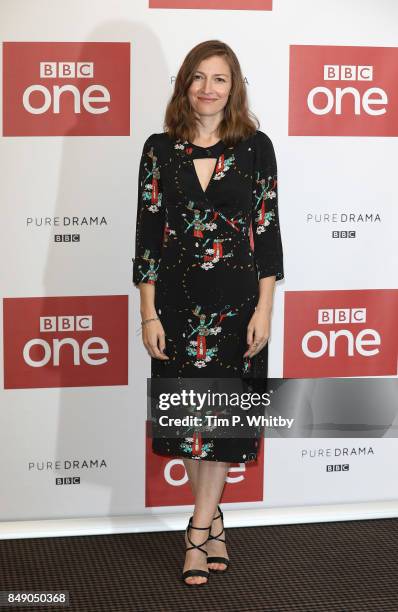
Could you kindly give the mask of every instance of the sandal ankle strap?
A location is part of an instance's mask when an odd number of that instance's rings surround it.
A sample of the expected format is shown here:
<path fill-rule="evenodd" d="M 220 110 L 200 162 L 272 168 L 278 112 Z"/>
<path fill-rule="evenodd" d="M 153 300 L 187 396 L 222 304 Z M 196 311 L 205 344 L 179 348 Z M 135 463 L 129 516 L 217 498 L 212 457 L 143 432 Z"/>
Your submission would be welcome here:
<path fill-rule="evenodd" d="M 224 532 L 224 528 L 223 513 L 219 505 L 217 506 L 219 513 L 220 514 L 212 519 L 214 520 L 220 518 L 221 518 L 222 522 L 222 529 L 220 533 L 215 536 L 211 535 L 210 531 L 209 533 L 208 540 L 218 540 L 218 541 L 226 543 L 226 539 L 221 539 L 220 537 Z"/>
<path fill-rule="evenodd" d="M 192 529 L 203 530 L 207 530 L 210 536 L 211 525 L 208 527 L 197 527 L 192 524 L 193 517 L 191 516 L 189 520 L 188 525 L 186 529 L 187 538 L 191 546 L 186 548 L 186 551 L 191 550 L 196 548 L 202 552 L 207 556 L 208 555 L 207 551 L 201 548 L 201 547 L 205 545 L 209 538 L 208 536 L 206 539 L 203 543 L 199 544 L 195 544 L 191 539 L 189 535 L 189 530 Z"/>
<path fill-rule="evenodd" d="M 207 530 L 211 529 L 211 525 L 208 527 L 197 527 L 192 524 L 192 517 L 191 517 L 188 524 L 187 529 L 189 528 L 201 530 Z"/>
<path fill-rule="evenodd" d="M 221 519 L 223 523 L 223 512 L 222 512 L 220 507 L 218 504 L 217 508 L 219 512 L 219 515 L 214 517 L 213 516 L 213 520 L 215 520 L 219 518 L 221 518 Z"/>
<path fill-rule="evenodd" d="M 218 540 L 218 541 L 226 543 L 226 540 L 219 537 L 224 533 L 224 529 L 222 529 L 222 530 L 218 535 L 214 536 L 210 534 L 209 535 L 208 540 Z"/>

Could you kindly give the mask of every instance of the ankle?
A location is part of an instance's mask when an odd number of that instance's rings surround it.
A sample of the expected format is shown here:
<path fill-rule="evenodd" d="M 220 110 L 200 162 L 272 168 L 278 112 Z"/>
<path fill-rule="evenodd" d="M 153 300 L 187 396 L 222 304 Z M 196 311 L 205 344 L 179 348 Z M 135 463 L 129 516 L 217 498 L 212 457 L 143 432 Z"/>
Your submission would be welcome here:
<path fill-rule="evenodd" d="M 213 521 L 217 517 L 221 516 L 221 510 L 218 504 L 217 506 L 214 513 L 213 517 Z"/>
<path fill-rule="evenodd" d="M 211 528 L 211 525 L 208 527 L 195 526 L 194 521 L 192 516 L 189 521 L 188 525 L 185 531 L 185 538 L 187 542 L 191 542 L 191 545 L 199 546 L 203 546 L 206 542 L 209 536 Z"/>

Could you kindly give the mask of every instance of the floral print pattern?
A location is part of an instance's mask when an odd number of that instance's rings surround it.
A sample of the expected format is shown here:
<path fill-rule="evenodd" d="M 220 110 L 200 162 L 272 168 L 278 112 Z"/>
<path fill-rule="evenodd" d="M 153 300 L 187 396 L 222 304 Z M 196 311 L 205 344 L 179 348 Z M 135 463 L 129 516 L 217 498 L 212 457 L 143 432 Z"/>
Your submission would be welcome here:
<path fill-rule="evenodd" d="M 260 172 L 256 172 L 256 185 L 257 187 L 254 191 L 254 209 L 256 213 L 255 220 L 257 234 L 260 234 L 265 231 L 266 226 L 269 226 L 275 215 L 275 211 L 271 208 L 266 211 L 266 200 L 271 200 L 276 198 L 276 189 L 277 181 L 276 177 L 269 176 L 267 179 L 260 177 Z"/>
<path fill-rule="evenodd" d="M 201 312 L 201 306 L 197 306 L 192 312 L 199 320 L 196 325 L 191 318 L 188 319 L 190 330 L 188 339 L 195 335 L 195 339 L 190 341 L 186 349 L 189 356 L 193 358 L 193 365 L 199 368 L 206 367 L 206 364 L 211 361 L 218 350 L 217 343 L 213 343 L 213 346 L 208 346 L 206 338 L 211 335 L 215 336 L 222 331 L 221 325 L 224 318 L 236 316 L 237 313 L 227 307 L 218 313 L 211 313 L 209 316 Z"/>
<path fill-rule="evenodd" d="M 167 239 L 166 231 L 172 232 L 164 224 L 162 203 L 163 193 L 160 181 L 160 173 L 158 157 L 148 139 L 145 144 L 140 164 L 139 179 L 139 202 L 137 214 L 136 249 L 136 255 L 133 259 L 134 265 L 134 274 L 133 281 L 136 286 L 141 282 L 155 284 L 158 278 L 158 271 L 160 264 L 160 258 L 158 236 L 158 222 L 149 218 L 157 214 L 161 220 L 161 225 L 164 231 L 163 240 Z M 149 232 L 151 227 L 155 229 L 155 235 L 151 236 Z"/>

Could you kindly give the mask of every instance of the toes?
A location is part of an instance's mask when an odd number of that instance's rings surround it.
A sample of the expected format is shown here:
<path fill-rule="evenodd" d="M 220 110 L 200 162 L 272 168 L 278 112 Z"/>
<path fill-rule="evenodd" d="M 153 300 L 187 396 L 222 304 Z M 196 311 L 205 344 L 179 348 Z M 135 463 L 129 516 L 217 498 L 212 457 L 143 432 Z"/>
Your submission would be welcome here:
<path fill-rule="evenodd" d="M 188 577 L 185 581 L 189 584 L 201 584 L 208 581 L 205 578 L 201 577 Z"/>
<path fill-rule="evenodd" d="M 223 570 L 226 568 L 226 564 L 222 563 L 212 563 L 208 564 L 209 569 L 216 570 Z"/>

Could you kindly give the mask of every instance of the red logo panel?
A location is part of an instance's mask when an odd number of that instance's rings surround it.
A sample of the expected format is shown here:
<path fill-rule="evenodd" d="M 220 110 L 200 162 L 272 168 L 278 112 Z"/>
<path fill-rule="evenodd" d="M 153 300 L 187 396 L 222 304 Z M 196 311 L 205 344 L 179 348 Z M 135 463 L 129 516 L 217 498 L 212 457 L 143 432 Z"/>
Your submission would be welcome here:
<path fill-rule="evenodd" d="M 116 296 L 41 297 L 29 298 L 4 298 L 3 305 L 4 349 L 4 389 L 122 385 L 128 385 L 128 296 Z"/>
<path fill-rule="evenodd" d="M 189 9 L 217 9 L 232 10 L 236 9 L 241 10 L 272 10 L 272 0 L 149 0 L 149 8 L 166 8 Z"/>
<path fill-rule="evenodd" d="M 397 374 L 398 290 L 387 290 L 289 291 L 285 294 L 284 377 L 299 378 L 366 376 L 388 376 Z"/>
<path fill-rule="evenodd" d="M 4 42 L 3 47 L 3 136 L 31 136 L 130 135 L 130 43 L 90 42 L 86 43 L 68 42 Z"/>
<path fill-rule="evenodd" d="M 147 428 L 146 445 L 146 499 L 145 503 L 146 507 L 174 506 L 191 505 L 194 501 L 185 468 L 181 457 L 163 456 L 153 453 L 152 448 L 152 441 Z M 220 503 L 263 501 L 264 453 L 264 444 L 265 440 L 261 437 L 257 462 L 231 464 Z"/>
<path fill-rule="evenodd" d="M 290 45 L 290 54 L 289 135 L 374 136 L 398 136 L 398 90 L 396 86 L 396 77 L 398 62 L 398 48 L 338 46 Z"/>

